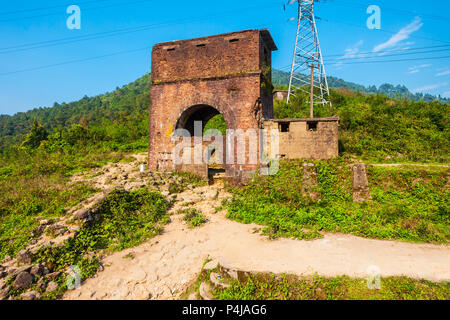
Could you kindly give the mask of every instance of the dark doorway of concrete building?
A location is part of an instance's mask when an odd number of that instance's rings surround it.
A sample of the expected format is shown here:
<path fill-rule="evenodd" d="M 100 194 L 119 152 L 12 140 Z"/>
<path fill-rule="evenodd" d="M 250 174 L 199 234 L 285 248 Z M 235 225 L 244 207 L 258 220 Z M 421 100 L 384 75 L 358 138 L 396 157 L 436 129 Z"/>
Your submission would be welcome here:
<path fill-rule="evenodd" d="M 202 149 L 204 165 L 207 171 L 203 176 L 207 176 L 210 183 L 214 183 L 218 179 L 224 178 L 226 169 L 225 163 L 226 159 L 226 131 L 227 127 L 223 116 L 216 108 L 206 105 L 196 105 L 184 111 L 177 122 L 176 129 L 184 129 L 188 131 L 191 137 L 202 137 Z M 193 171 L 196 171 L 197 166 L 193 166 Z"/>

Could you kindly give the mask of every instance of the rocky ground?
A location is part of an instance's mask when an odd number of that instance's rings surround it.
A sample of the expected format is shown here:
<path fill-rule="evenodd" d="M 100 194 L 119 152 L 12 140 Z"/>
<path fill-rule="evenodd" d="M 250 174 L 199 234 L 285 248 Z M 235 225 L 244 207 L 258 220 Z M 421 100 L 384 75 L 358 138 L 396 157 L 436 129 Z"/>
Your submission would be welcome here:
<path fill-rule="evenodd" d="M 152 185 L 170 199 L 176 198 L 175 205 L 170 209 L 171 223 L 166 226 L 162 234 L 137 247 L 106 256 L 102 262 L 104 268 L 92 278 L 87 280 L 78 289 L 66 291 L 63 299 L 177 299 L 197 277 L 207 258 L 233 269 L 260 272 L 289 273 L 300 275 L 310 275 L 316 273 L 325 276 L 347 275 L 353 277 L 367 277 L 374 267 L 379 271 L 381 276 L 396 276 L 403 275 L 414 278 L 422 278 L 434 281 L 448 281 L 450 277 L 450 249 L 446 245 L 416 244 L 400 242 L 365 239 L 349 235 L 335 234 L 324 234 L 324 238 L 312 241 L 301 241 L 286 239 L 270 240 L 257 233 L 261 226 L 240 224 L 225 218 L 226 212 L 220 209 L 221 201 L 231 196 L 219 185 L 192 188 L 176 195 L 169 194 L 167 180 L 162 176 L 139 173 L 139 165 L 145 162 L 146 154 L 135 155 L 136 160 L 128 163 L 109 164 L 103 168 L 74 176 L 73 181 L 89 181 L 102 191 L 71 210 L 67 216 L 56 222 L 43 221 L 41 229 L 53 228 L 59 236 L 50 239 L 44 232 L 36 242 L 16 258 L 2 263 L 0 275 L 17 273 L 16 282 L 28 283 L 34 277 L 46 278 L 47 290 L 54 290 L 54 284 L 50 284 L 52 275 L 40 266 L 27 265 L 27 252 L 31 252 L 44 245 L 56 245 L 74 233 L 80 227 L 74 222 L 95 219 L 95 206 L 107 193 L 115 188 L 134 190 L 146 185 Z M 195 208 L 202 212 L 208 221 L 203 225 L 195 228 L 187 226 L 179 209 Z M 26 299 L 36 298 L 36 293 L 28 292 L 21 298 Z M 0 294 L 6 290 L 4 280 L 0 280 Z M 18 269 L 17 263 L 26 264 Z"/>

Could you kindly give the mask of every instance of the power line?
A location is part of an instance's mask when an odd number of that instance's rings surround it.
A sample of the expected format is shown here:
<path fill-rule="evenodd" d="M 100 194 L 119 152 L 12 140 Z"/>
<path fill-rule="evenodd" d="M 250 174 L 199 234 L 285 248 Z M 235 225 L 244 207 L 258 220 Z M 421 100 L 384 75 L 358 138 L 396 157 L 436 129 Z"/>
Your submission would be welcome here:
<path fill-rule="evenodd" d="M 430 14 L 411 11 L 400 9 L 385 7 L 384 5 L 381 7 L 383 11 L 388 11 L 406 14 L 409 15 L 418 15 L 424 18 L 437 20 L 446 21 L 450 21 L 450 18 L 447 17 Z M 343 4 L 347 3 L 347 6 L 351 6 L 355 7 L 355 6 L 363 8 L 368 8 L 366 7 L 370 4 L 364 4 L 358 1 L 357 3 L 349 1 L 344 1 L 340 0 L 339 3 Z"/>
<path fill-rule="evenodd" d="M 349 26 L 354 27 L 361 29 L 367 30 L 367 27 L 365 27 L 355 24 L 337 20 L 332 20 L 325 18 L 321 18 L 321 20 L 328 22 L 340 24 L 344 24 Z M 430 40 L 438 42 L 450 44 L 450 41 L 441 40 L 428 37 L 419 36 L 412 34 L 411 33 L 410 37 L 421 39 Z M 376 29 L 373 31 L 377 31 L 392 34 L 396 34 L 399 32 L 388 30 L 383 28 L 381 29 Z"/>
<path fill-rule="evenodd" d="M 109 54 L 102 55 L 98 56 L 90 57 L 82 59 L 72 60 L 54 64 L 47 65 L 31 68 L 23 69 L 9 72 L 1 73 L 0 72 L 0 76 L 2 76 L 20 73 L 39 70 L 45 69 L 58 66 L 82 62 L 104 58 L 114 56 L 131 53 L 146 50 L 148 50 L 152 47 L 146 47 L 142 48 L 134 49 L 131 50 L 121 51 Z"/>
<path fill-rule="evenodd" d="M 47 47 L 72 43 L 80 41 L 84 41 L 93 40 L 106 37 L 115 36 L 137 32 L 144 31 L 160 25 L 164 26 L 164 24 L 176 24 L 176 20 L 171 22 L 161 23 L 157 24 L 145 25 L 137 27 L 127 28 L 97 33 L 94 33 L 89 35 L 73 37 L 64 38 L 52 40 L 37 42 L 8 47 L 0 48 L 0 54 L 12 53 L 14 52 L 25 51 Z M 323 19 L 329 22 L 346 24 L 354 27 L 363 28 L 363 27 L 349 23 L 340 21 L 335 21 L 327 19 Z M 429 38 L 425 38 L 429 40 L 438 41 L 450 44 L 450 42 Z M 387 30 L 381 30 L 381 31 L 394 34 L 397 33 L 392 31 Z M 260 8 L 266 8 L 264 7 L 253 7 L 247 9 L 253 10 Z M 438 46 L 432 46 L 428 47 L 421 47 L 426 48 L 440 47 Z M 151 1 L 153 0 L 146 0 L 144 1 L 140 1 L 137 3 Z M 245 9 L 239 10 L 239 12 L 247 10 Z M 185 22 L 190 20 L 184 20 Z"/>
<path fill-rule="evenodd" d="M 400 59 L 388 60 L 368 61 L 345 62 L 336 62 L 328 63 L 328 65 L 342 65 L 357 64 L 361 64 L 382 63 L 387 63 L 398 62 L 411 61 L 432 60 L 448 59 L 450 56 L 442 56 L 438 57 L 430 57 L 412 58 Z M 283 71 L 284 70 L 289 70 L 287 69 L 291 67 L 289 66 L 283 66 L 285 67 L 280 67 L 276 69 Z"/>
<path fill-rule="evenodd" d="M 440 57 L 433 57 L 413 58 L 406 59 L 390 60 L 370 61 L 349 62 L 337 63 L 332 63 L 329 65 L 353 64 L 361 64 L 380 63 L 388 63 L 395 62 L 412 61 L 429 60 L 433 60 L 446 59 L 450 58 L 450 56 L 442 56 Z"/>
<path fill-rule="evenodd" d="M 270 5 L 270 4 L 264 7 L 259 6 L 249 7 L 242 9 L 219 13 L 212 15 L 180 20 L 176 20 L 154 24 L 140 26 L 95 33 L 83 36 L 70 37 L 51 40 L 37 42 L 13 46 L 0 48 L 0 54 L 4 54 L 30 50 L 35 49 L 55 46 L 59 45 L 91 40 L 139 32 L 160 27 L 164 27 L 176 24 L 185 23 L 198 20 L 220 16 L 221 17 L 239 12 L 250 11 L 265 9 L 274 5 Z M 278 2 L 276 6 L 279 6 Z"/>
<path fill-rule="evenodd" d="M 65 8 L 69 6 L 71 4 L 66 4 L 68 5 L 62 5 L 47 7 L 36 8 L 28 9 L 16 10 L 14 11 L 0 12 L 0 15 L 8 15 L 22 13 L 40 11 L 52 9 L 61 8 Z M 94 1 L 90 1 L 78 2 L 77 5 L 87 4 L 91 3 L 104 2 L 109 0 L 92 0 Z"/>
<path fill-rule="evenodd" d="M 101 9 L 120 6 L 126 6 L 143 3 L 151 1 L 155 1 L 153 0 L 143 0 L 139 1 L 129 2 L 123 3 L 119 3 L 103 6 L 96 7 L 84 8 L 83 11 L 87 11 Z M 0 22 L 9 22 L 22 20 L 31 19 L 50 16 L 61 15 L 61 13 L 59 12 L 54 12 L 56 13 L 51 13 L 39 15 L 25 17 L 6 19 L 0 20 Z M 102 1 L 106 1 L 104 0 L 99 0 Z"/>
<path fill-rule="evenodd" d="M 363 52 L 355 53 L 359 55 L 374 54 L 378 54 L 394 52 L 412 51 L 425 49 L 438 48 L 450 47 L 450 44 L 448 45 L 429 46 L 410 48 L 398 49 L 394 49 L 379 51 L 380 52 L 368 51 Z M 333 54 L 329 54 L 325 56 L 327 57 L 340 56 L 343 56 L 346 52 L 345 53 Z"/>
<path fill-rule="evenodd" d="M 325 62 L 341 61 L 363 59 L 369 59 L 380 58 L 398 56 L 413 55 L 427 53 L 441 52 L 446 51 L 450 51 L 450 47 L 449 49 L 432 50 L 417 52 L 409 52 L 396 54 L 384 55 L 378 55 L 366 57 L 357 57 L 358 53 L 355 53 L 356 57 L 343 57 L 339 59 L 325 59 Z"/>

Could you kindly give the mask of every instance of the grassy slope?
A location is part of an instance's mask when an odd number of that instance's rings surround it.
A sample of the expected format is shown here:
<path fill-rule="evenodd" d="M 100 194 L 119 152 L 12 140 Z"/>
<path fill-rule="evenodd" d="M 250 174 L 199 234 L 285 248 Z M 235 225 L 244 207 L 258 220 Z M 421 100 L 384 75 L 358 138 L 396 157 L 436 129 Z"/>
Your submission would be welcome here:
<path fill-rule="evenodd" d="M 108 94 L 50 108 L 34 110 L 11 118 L 2 124 L 2 139 L 20 142 L 34 117 L 51 130 L 48 138 L 37 150 L 25 150 L 17 146 L 4 149 L 0 156 L 0 242 L 0 258 L 7 254 L 14 255 L 32 238 L 30 232 L 41 218 L 59 216 L 68 208 L 90 195 L 94 190 L 82 185 L 67 187 L 68 178 L 72 173 L 100 166 L 109 161 L 118 161 L 124 158 L 126 153 L 146 150 L 148 146 L 148 134 L 149 74 L 135 82 Z M 332 91 L 333 108 L 316 109 L 317 115 L 324 116 L 338 114 L 341 118 L 341 148 L 345 159 L 354 156 L 377 162 L 386 161 L 385 157 L 391 157 L 390 162 L 449 162 L 449 141 L 448 105 L 441 104 L 388 99 L 382 96 L 367 96 L 344 90 Z M 384 226 L 371 235 L 414 240 L 425 239 L 442 241 L 449 232 L 442 229 L 441 220 L 424 220 L 431 223 L 431 228 L 437 228 L 428 238 L 423 236 L 416 237 L 413 229 L 402 235 L 396 233 L 403 228 Z M 307 114 L 306 97 L 300 96 L 289 105 L 276 102 L 275 113 L 277 117 L 301 117 Z M 437 211 L 446 216 L 449 207 L 442 207 L 441 202 L 448 199 L 448 193 L 437 193 L 437 187 L 430 192 L 435 195 L 431 203 L 422 205 L 420 215 L 429 215 L 435 217 Z M 399 223 L 405 219 L 412 219 L 411 225 L 419 226 L 413 215 L 417 213 L 414 207 L 417 196 L 408 203 L 414 212 L 393 222 Z M 337 223 L 332 217 L 320 223 L 329 229 L 336 229 L 344 223 Z M 288 202 L 279 204 L 284 210 L 291 210 L 293 198 L 288 195 Z M 400 206 L 397 200 L 404 196 L 397 193 L 391 206 Z M 390 199 L 377 201 L 377 206 L 386 207 Z M 343 207 L 333 213 L 340 219 L 339 210 L 353 205 L 342 202 Z M 214 124 L 223 131 L 223 124 L 218 117 Z M 351 207 L 351 211 L 358 215 L 363 209 Z M 8 138 L 8 132 L 20 133 Z M 350 232 L 362 232 L 355 226 Z M 383 209 L 373 207 L 373 214 Z M 319 210 L 320 206 L 312 205 L 313 210 Z M 281 183 L 287 182 L 275 177 Z M 293 188 L 291 194 L 299 190 Z M 387 197 L 383 193 L 378 198 Z M 382 219 L 375 224 L 383 224 Z M 342 197 L 349 197 L 344 193 Z"/>
<path fill-rule="evenodd" d="M 394 168 L 374 167 L 369 169 L 370 185 L 373 199 L 365 203 L 352 203 L 352 175 L 348 160 L 340 158 L 328 161 L 314 161 L 317 167 L 319 190 L 323 197 L 317 203 L 301 193 L 303 160 L 282 161 L 279 173 L 273 176 L 258 176 L 245 187 L 231 189 L 234 195 L 233 199 L 226 204 L 229 218 L 246 223 L 255 222 L 266 226 L 262 232 L 272 237 L 291 237 L 299 239 L 311 239 L 320 237 L 320 231 L 348 233 L 369 238 L 390 239 L 412 241 L 445 243 L 450 239 L 449 214 L 450 193 L 447 187 L 447 168 L 432 169 L 416 168 Z"/>
<path fill-rule="evenodd" d="M 380 289 L 370 289 L 367 285 L 367 279 L 356 279 L 343 276 L 331 278 L 316 276 L 309 278 L 303 278 L 295 276 L 285 275 L 278 276 L 265 274 L 257 274 L 250 277 L 245 282 L 234 281 L 228 289 L 219 289 L 215 291 L 216 298 L 222 300 L 447 300 L 450 298 L 449 287 L 449 283 L 445 282 L 441 283 L 435 283 L 424 280 L 416 280 L 404 277 L 389 277 L 380 279 Z"/>
<path fill-rule="evenodd" d="M 317 275 L 309 276 L 301 276 L 286 274 L 260 273 L 247 273 L 242 280 L 234 280 L 222 274 L 222 281 L 229 284 L 229 288 L 217 288 L 211 283 L 210 276 L 211 272 L 220 273 L 219 267 L 213 270 L 203 270 L 193 284 L 186 291 L 181 299 L 187 299 L 192 292 L 198 292 L 201 282 L 207 282 L 214 288 L 213 295 L 216 300 L 446 300 L 450 300 L 449 282 L 436 283 L 421 279 L 421 280 L 403 277 L 357 278 L 351 278 L 346 276 L 330 277 L 325 277 Z"/>

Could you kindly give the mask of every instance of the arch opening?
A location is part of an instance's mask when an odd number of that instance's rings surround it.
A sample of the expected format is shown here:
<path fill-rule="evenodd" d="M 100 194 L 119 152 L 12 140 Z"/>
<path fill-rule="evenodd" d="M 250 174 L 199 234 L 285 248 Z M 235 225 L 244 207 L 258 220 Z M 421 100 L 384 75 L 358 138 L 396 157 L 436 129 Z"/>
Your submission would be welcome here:
<path fill-rule="evenodd" d="M 176 129 L 184 129 L 188 131 L 191 137 L 197 137 L 201 136 L 203 139 L 203 143 L 204 161 L 207 166 L 208 176 L 210 182 L 213 182 L 215 176 L 222 175 L 226 172 L 226 167 L 225 163 L 226 157 L 226 139 L 225 141 L 227 126 L 225 119 L 222 113 L 212 106 L 202 104 L 193 106 L 183 112 L 177 122 Z M 213 143 L 217 141 L 218 137 L 214 134 L 215 138 L 210 138 L 211 129 L 218 130 L 220 133 L 223 150 L 220 153 L 219 147 Z M 201 122 L 202 125 L 201 130 L 195 130 L 195 122 Z"/>
<path fill-rule="evenodd" d="M 202 121 L 202 130 L 211 119 L 220 114 L 218 110 L 208 105 L 197 105 L 191 107 L 182 113 L 176 125 L 176 129 L 185 129 L 189 131 L 191 137 L 203 135 L 203 130 L 200 132 L 195 132 L 194 125 L 196 121 Z"/>

